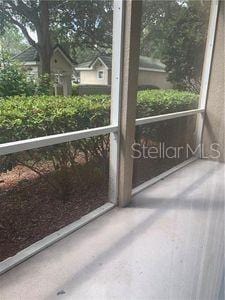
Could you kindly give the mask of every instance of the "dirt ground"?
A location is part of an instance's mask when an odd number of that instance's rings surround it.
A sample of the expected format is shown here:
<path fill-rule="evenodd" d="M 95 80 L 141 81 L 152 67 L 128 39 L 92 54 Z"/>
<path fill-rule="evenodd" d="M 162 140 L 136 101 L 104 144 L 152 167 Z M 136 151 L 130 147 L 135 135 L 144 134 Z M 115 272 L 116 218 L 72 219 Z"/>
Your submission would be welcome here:
<path fill-rule="evenodd" d="M 76 178 L 70 177 L 70 185 L 65 189 L 69 191 L 65 200 L 49 183 L 53 170 L 47 165 L 43 165 L 45 176 L 40 177 L 34 172 L 23 166 L 16 166 L 12 171 L 5 173 L 0 173 L 0 261 L 14 255 L 21 250 L 52 233 L 82 217 L 84 215 L 102 205 L 108 201 L 108 179 L 102 180 L 95 180 L 88 182 L 88 178 L 95 177 L 95 174 L 90 174 L 82 179 L 85 185 L 78 187 Z M 181 160 L 153 160 L 139 159 L 134 161 L 133 187 L 134 187 L 156 176 L 181 162 Z"/>
<path fill-rule="evenodd" d="M 64 202 L 49 184 L 45 178 L 41 178 L 33 172 L 22 166 L 18 166 L 8 173 L 2 173 L 0 177 L 0 261 L 14 255 L 19 251 L 50 234 L 71 223 L 98 207 L 104 204 L 107 200 L 108 187 L 105 185 L 97 185 L 93 183 L 79 191 L 75 186 L 71 187 L 67 198 Z"/>

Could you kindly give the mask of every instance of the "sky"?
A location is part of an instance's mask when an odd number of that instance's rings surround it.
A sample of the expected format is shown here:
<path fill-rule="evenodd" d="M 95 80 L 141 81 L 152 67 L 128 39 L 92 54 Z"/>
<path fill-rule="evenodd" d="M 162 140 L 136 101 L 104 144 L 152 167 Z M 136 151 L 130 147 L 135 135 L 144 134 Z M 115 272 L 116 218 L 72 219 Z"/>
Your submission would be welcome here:
<path fill-rule="evenodd" d="M 36 42 L 37 42 L 37 35 L 35 31 L 30 30 L 30 28 L 28 27 L 26 28 L 31 38 Z M 24 34 L 22 34 L 24 42 L 29 45 L 28 41 L 27 40 L 23 35 Z M 19 29 L 21 33 L 22 33 L 20 29 Z"/>
<path fill-rule="evenodd" d="M 37 42 L 37 36 L 35 31 L 31 31 L 30 28 L 27 28 L 27 30 L 32 39 Z"/>

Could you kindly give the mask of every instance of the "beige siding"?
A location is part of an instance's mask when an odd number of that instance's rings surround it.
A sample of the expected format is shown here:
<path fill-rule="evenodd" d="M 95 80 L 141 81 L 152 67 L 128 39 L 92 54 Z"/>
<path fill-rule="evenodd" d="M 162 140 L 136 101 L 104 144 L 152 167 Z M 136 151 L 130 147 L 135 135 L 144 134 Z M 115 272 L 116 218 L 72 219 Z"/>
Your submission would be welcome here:
<path fill-rule="evenodd" d="M 92 70 L 86 70 L 80 71 L 80 84 L 86 85 L 84 84 L 103 85 L 108 85 L 108 71 L 104 66 L 100 66 L 96 68 L 95 68 Z M 98 79 L 97 76 L 98 71 L 104 71 L 104 78 L 102 79 Z"/>
<path fill-rule="evenodd" d="M 95 85 L 110 85 L 111 83 L 111 71 L 106 69 L 105 67 L 97 67 L 99 68 L 95 68 L 92 70 L 84 70 L 80 71 L 80 84 Z M 172 84 L 171 83 L 167 81 L 167 73 L 148 71 L 139 70 L 138 83 L 138 85 L 153 85 L 158 87 L 162 89 L 168 89 L 172 88 Z M 101 80 L 97 78 L 97 72 L 100 70 L 104 70 L 105 74 L 104 79 L 101 79 Z"/>
<path fill-rule="evenodd" d="M 24 64 L 23 68 L 27 74 L 27 76 L 34 80 L 37 80 L 39 75 L 38 65 L 37 67 L 37 65 L 33 65 L 25 66 Z"/>
<path fill-rule="evenodd" d="M 168 89 L 172 88 L 172 84 L 166 80 L 168 75 L 166 72 L 159 72 L 149 71 L 139 70 L 138 82 L 139 86 L 142 85 L 153 85 L 158 87 L 162 89 Z"/>
<path fill-rule="evenodd" d="M 59 51 L 55 51 L 55 53 L 54 53 L 51 61 L 51 65 L 52 73 L 62 73 L 72 74 L 73 69 L 71 65 L 64 57 Z"/>
<path fill-rule="evenodd" d="M 53 55 L 51 62 L 51 69 L 53 74 L 61 74 L 61 76 L 59 80 L 60 83 L 63 87 L 63 95 L 66 96 L 71 95 L 72 91 L 72 85 L 71 76 L 73 71 L 73 67 L 70 62 L 68 62 L 66 57 L 58 50 L 56 50 Z"/>
<path fill-rule="evenodd" d="M 63 89 L 63 95 L 66 96 L 71 95 L 72 89 L 72 83 L 71 78 L 73 71 L 73 66 L 61 52 L 60 50 L 56 49 L 51 60 L 51 73 L 55 75 L 60 75 L 59 82 L 62 85 Z M 32 79 L 37 80 L 39 75 L 40 75 L 40 65 L 36 63 L 34 65 L 30 64 L 31 65 L 24 65 L 24 70 L 28 73 L 26 74 L 32 78 Z"/>

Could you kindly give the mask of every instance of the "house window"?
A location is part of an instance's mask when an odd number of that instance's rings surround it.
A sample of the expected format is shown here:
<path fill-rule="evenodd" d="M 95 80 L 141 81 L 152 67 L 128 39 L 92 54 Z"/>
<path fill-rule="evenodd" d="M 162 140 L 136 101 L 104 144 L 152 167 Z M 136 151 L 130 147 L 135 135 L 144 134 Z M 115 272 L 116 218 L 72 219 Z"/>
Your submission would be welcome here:
<path fill-rule="evenodd" d="M 97 72 L 97 78 L 100 79 L 104 79 L 104 72 L 105 71 L 101 70 Z"/>

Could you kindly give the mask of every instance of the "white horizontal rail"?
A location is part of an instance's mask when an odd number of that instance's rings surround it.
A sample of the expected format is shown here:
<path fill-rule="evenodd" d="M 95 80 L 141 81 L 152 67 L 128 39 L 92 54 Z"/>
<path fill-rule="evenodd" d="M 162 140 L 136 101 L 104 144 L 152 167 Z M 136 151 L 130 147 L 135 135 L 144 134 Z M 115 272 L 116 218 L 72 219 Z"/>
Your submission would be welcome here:
<path fill-rule="evenodd" d="M 83 130 L 79 131 L 65 133 L 47 136 L 35 138 L 24 140 L 0 144 L 0 155 L 4 155 L 19 152 L 33 149 L 40 148 L 72 141 L 88 138 L 90 138 L 95 136 L 104 135 L 113 132 L 117 132 L 118 130 L 118 126 L 110 125 L 108 126 L 100 127 L 96 128 Z"/>
<path fill-rule="evenodd" d="M 45 147 L 49 146 L 82 139 L 89 138 L 96 136 L 102 135 L 118 131 L 118 126 L 114 125 L 107 126 L 90 129 L 59 134 L 41 137 L 24 140 L 0 144 L 0 155 L 5 155 L 33 149 Z M 142 125 L 176 118 L 181 117 L 198 114 L 198 113 L 202 113 L 205 111 L 202 107 L 198 109 L 191 110 L 185 111 L 172 113 L 142 118 L 136 120 L 136 125 Z"/>
<path fill-rule="evenodd" d="M 202 108 L 198 108 L 200 109 L 196 109 L 184 111 L 172 113 L 160 115 L 147 117 L 143 118 L 136 119 L 136 126 L 141 125 L 148 124 L 156 122 L 163 121 L 176 118 L 188 116 L 193 115 L 200 113 L 204 113 L 202 112 L 206 111 Z"/>

